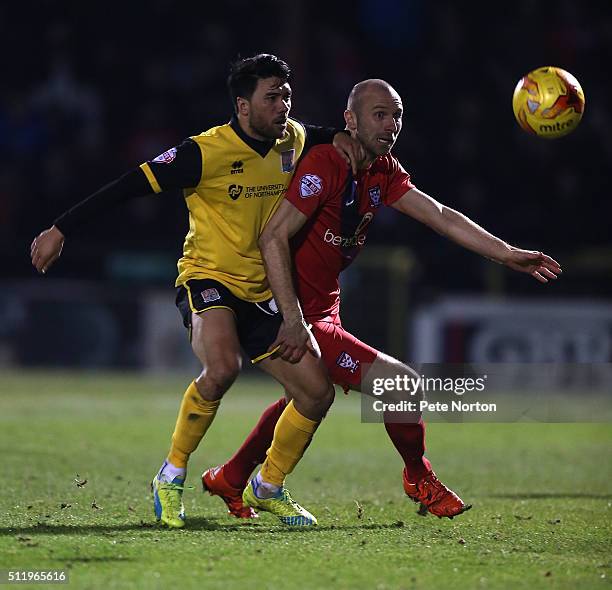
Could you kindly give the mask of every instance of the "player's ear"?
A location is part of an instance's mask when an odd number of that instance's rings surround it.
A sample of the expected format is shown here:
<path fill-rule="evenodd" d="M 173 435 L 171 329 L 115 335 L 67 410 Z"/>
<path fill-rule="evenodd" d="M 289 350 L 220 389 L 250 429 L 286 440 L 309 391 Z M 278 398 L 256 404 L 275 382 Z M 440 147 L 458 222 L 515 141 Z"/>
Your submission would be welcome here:
<path fill-rule="evenodd" d="M 347 129 L 350 131 L 355 131 L 357 127 L 356 116 L 354 112 L 350 110 L 346 109 L 344 113 L 344 117 Z"/>
<path fill-rule="evenodd" d="M 236 102 L 237 100 L 237 114 L 239 115 L 248 116 L 250 106 L 249 101 L 241 97 L 237 97 Z"/>

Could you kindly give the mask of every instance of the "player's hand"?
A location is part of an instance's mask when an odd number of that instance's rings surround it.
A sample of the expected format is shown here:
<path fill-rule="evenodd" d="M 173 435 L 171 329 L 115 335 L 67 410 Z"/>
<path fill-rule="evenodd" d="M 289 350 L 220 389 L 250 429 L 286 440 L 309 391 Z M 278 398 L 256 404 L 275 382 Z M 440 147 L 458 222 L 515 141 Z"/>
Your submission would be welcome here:
<path fill-rule="evenodd" d="M 291 363 L 298 363 L 307 351 L 315 356 L 320 358 L 320 351 L 316 342 L 308 326 L 301 319 L 300 321 L 290 322 L 284 321 L 281 325 L 276 339 L 269 347 L 268 352 L 271 352 L 277 348 L 276 355 Z"/>
<path fill-rule="evenodd" d="M 549 256 L 538 251 L 530 251 L 517 248 L 511 248 L 509 256 L 504 262 L 508 267 L 519 272 L 530 274 L 539 281 L 546 284 L 550 279 L 557 279 L 562 272 L 559 263 Z"/>
<path fill-rule="evenodd" d="M 342 158 L 343 158 L 352 169 L 353 174 L 356 175 L 360 166 L 362 161 L 367 157 L 361 143 L 346 132 L 338 132 L 333 139 L 333 145 Z"/>
<path fill-rule="evenodd" d="M 31 245 L 31 259 L 33 265 L 39 273 L 45 274 L 47 270 L 61 254 L 64 242 L 64 235 L 55 225 L 38 235 L 33 241 Z"/>

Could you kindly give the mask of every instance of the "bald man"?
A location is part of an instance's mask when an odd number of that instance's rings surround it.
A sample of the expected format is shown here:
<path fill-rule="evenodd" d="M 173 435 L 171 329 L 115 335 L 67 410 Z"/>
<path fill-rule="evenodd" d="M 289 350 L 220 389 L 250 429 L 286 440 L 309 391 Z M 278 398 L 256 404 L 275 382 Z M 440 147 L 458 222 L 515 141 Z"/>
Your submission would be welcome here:
<path fill-rule="evenodd" d="M 290 362 L 298 362 L 309 349 L 314 349 L 313 334 L 318 344 L 332 381 L 344 388 L 371 394 L 367 385 L 377 377 L 419 377 L 406 364 L 373 348 L 346 331 L 341 324 L 339 274 L 354 260 L 366 241 L 368 229 L 381 206 L 389 206 L 429 226 L 440 234 L 485 257 L 531 275 L 544 284 L 562 272 L 557 262 L 542 253 L 515 248 L 489 233 L 460 213 L 443 205 L 414 186 L 409 175 L 390 152 L 401 130 L 403 109 L 400 96 L 387 82 L 377 79 L 362 81 L 352 89 L 344 116 L 348 131 L 361 143 L 366 155 L 355 176 L 332 147 L 324 145 L 313 148 L 300 163 L 284 200 L 265 228 L 259 241 L 269 281 L 284 320 L 270 349 L 278 348 L 278 355 Z M 419 513 L 452 518 L 472 507 L 439 481 L 425 455 L 425 427 L 419 412 L 410 415 L 384 414 L 385 430 L 404 461 L 403 485 L 406 495 L 421 505 Z M 224 465 L 207 470 L 202 477 L 205 490 L 222 498 L 234 516 L 250 516 L 241 501 L 241 493 L 253 469 L 264 460 L 277 420 L 286 403 L 282 398 L 266 409 L 258 424 L 235 455 Z M 252 493 L 248 485 L 242 499 L 248 507 Z"/>

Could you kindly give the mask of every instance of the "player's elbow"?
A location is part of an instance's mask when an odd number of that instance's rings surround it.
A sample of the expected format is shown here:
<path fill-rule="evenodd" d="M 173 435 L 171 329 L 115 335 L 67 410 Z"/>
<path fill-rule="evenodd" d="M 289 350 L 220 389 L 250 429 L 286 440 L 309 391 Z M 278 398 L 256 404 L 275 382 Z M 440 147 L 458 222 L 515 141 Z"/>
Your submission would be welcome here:
<path fill-rule="evenodd" d="M 263 253 L 272 249 L 282 249 L 284 243 L 289 243 L 289 238 L 283 230 L 282 226 L 280 227 L 276 227 L 269 223 L 264 229 L 258 240 L 258 246 Z"/>
<path fill-rule="evenodd" d="M 258 239 L 258 245 L 261 251 L 264 252 L 268 249 L 270 245 L 274 240 L 274 234 L 269 225 L 268 225 L 260 235 Z"/>

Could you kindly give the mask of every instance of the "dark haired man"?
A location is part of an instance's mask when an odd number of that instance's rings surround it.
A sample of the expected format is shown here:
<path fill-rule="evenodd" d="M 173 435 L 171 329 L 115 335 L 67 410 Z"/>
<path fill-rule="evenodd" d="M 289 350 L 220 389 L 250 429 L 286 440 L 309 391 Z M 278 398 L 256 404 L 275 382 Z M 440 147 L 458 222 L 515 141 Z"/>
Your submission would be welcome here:
<path fill-rule="evenodd" d="M 401 165 L 390 152 L 402 127 L 402 101 L 395 90 L 383 80 L 366 80 L 356 85 L 349 96 L 345 119 L 348 128 L 365 150 L 366 157 L 354 175 L 328 146 L 317 146 L 302 159 L 285 198 L 263 232 L 260 243 L 270 285 L 283 316 L 283 322 L 277 338 L 271 345 L 285 360 L 296 362 L 303 357 L 311 338 L 304 320 L 310 323 L 332 381 L 348 390 L 361 390 L 377 376 L 418 377 L 407 365 L 376 350 L 346 331 L 341 325 L 339 275 L 356 257 L 365 243 L 368 230 L 381 205 L 387 205 L 422 222 L 462 246 L 518 271 L 528 273 L 543 283 L 562 272 L 557 262 L 542 253 L 515 248 L 492 235 L 460 213 L 443 205 L 416 188 Z M 438 480 L 425 455 L 425 429 L 420 415 L 404 416 L 407 422 L 401 422 L 396 415 L 385 416 L 385 429 L 404 462 L 403 483 L 406 494 L 435 516 L 452 518 L 471 507 Z M 207 470 L 202 477 L 205 489 L 223 498 L 232 514 L 246 517 L 242 501 L 248 506 L 257 506 L 252 486 L 245 487 L 253 467 L 262 461 L 277 419 L 285 404 L 282 398 L 266 409 L 257 426 L 234 456 L 225 465 Z M 292 270 L 295 266 L 295 284 Z"/>
<path fill-rule="evenodd" d="M 334 140 L 348 155 L 356 146 L 347 134 L 303 125 L 288 117 L 291 105 L 290 70 L 286 63 L 267 53 L 234 62 L 227 82 L 235 113 L 230 122 L 194 136 L 116 180 L 60 216 L 49 229 L 41 233 L 31 244 L 32 264 L 44 274 L 61 253 L 65 237 L 109 207 L 131 198 L 178 188 L 183 189 L 191 225 L 184 244 L 183 257 L 178 261 L 177 304 L 190 335 L 193 351 L 202 364 L 202 373 L 186 388 L 168 456 L 152 483 L 156 520 L 176 529 L 184 526 L 183 490 L 189 456 L 197 447 L 215 417 L 220 400 L 238 375 L 241 365 L 241 346 L 252 360 L 282 384 L 292 400 L 280 418 L 269 455 L 256 479 L 260 508 L 276 514 L 285 524 L 301 526 L 316 524 L 316 518 L 293 501 L 283 486 L 285 476 L 294 469 L 333 399 L 333 390 L 319 357 L 307 354 L 298 364 L 287 363 L 268 350 L 282 322 L 267 283 L 257 239 L 285 193 L 298 158 L 311 144 Z"/>

